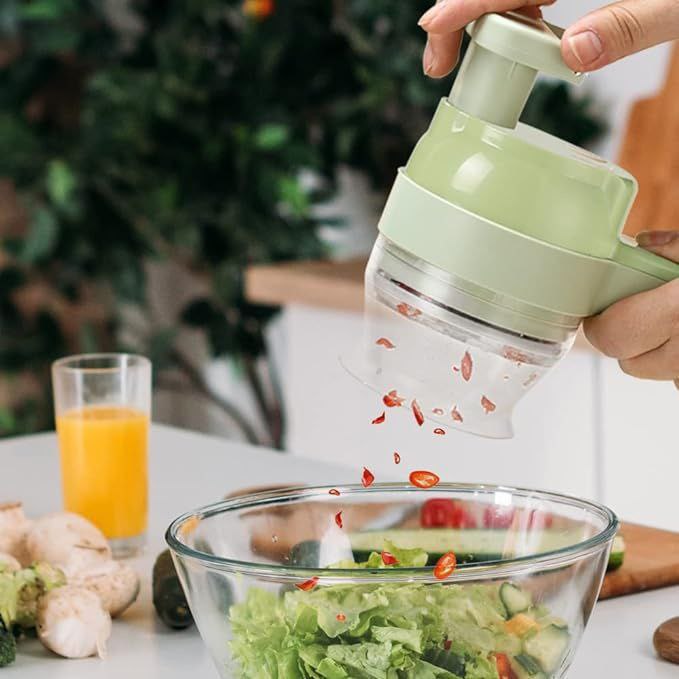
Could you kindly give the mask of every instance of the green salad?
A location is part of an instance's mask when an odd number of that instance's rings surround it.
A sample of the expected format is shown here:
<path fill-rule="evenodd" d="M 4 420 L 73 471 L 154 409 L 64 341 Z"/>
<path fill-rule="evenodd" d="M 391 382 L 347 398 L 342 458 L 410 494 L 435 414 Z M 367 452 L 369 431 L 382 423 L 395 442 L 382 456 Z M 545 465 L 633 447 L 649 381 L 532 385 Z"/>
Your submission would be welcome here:
<path fill-rule="evenodd" d="M 282 595 L 263 589 L 252 588 L 244 601 L 229 608 L 232 631 L 231 651 L 240 677 L 257 679 L 547 679 L 561 666 L 570 642 L 568 627 L 543 607 L 534 605 L 530 595 L 513 584 L 506 582 L 501 584 L 407 583 L 355 584 L 320 586 L 310 591 L 287 591 Z M 427 553 L 420 549 L 401 550 L 392 544 L 385 544 L 385 549 L 394 555 L 402 568 L 427 563 Z M 375 568 L 385 567 L 380 554 L 375 552 L 363 563 L 343 562 L 336 567 Z"/>

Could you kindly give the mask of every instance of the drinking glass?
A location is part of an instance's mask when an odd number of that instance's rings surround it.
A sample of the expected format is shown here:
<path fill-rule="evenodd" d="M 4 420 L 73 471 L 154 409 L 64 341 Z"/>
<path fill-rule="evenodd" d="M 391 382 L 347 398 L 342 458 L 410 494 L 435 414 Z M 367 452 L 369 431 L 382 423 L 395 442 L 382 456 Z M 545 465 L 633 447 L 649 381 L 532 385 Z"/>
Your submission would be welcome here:
<path fill-rule="evenodd" d="M 110 541 L 115 557 L 131 556 L 143 548 L 147 526 L 148 490 L 147 453 L 151 398 L 151 362 L 144 357 L 130 354 L 103 353 L 72 356 L 57 360 L 52 367 L 56 424 L 60 450 L 62 483 L 65 509 L 84 516 L 99 527 Z"/>

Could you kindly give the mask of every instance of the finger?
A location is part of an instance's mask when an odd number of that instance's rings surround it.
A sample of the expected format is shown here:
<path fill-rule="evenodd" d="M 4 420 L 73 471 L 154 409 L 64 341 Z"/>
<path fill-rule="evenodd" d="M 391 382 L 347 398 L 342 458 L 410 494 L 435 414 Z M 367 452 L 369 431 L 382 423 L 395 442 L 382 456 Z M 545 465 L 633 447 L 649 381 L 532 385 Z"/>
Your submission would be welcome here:
<path fill-rule="evenodd" d="M 679 337 L 675 336 L 658 348 L 635 357 L 619 361 L 620 366 L 624 372 L 632 376 L 646 379 L 659 380 L 672 380 L 679 376 Z"/>
<path fill-rule="evenodd" d="M 584 331 L 589 341 L 605 355 L 624 360 L 646 353 L 663 345 L 679 328 L 679 278 L 652 290 L 636 294 L 617 302 L 598 315 L 585 320 Z"/>
<path fill-rule="evenodd" d="M 675 231 L 647 231 L 637 234 L 636 241 L 641 247 L 673 261 L 679 263 L 679 232 Z"/>
<path fill-rule="evenodd" d="M 448 34 L 462 29 L 468 24 L 485 14 L 493 12 L 504 12 L 530 6 L 534 6 L 552 4 L 553 0 L 456 0 L 442 0 L 435 5 L 422 15 L 418 23 L 422 28 L 430 34 Z"/>
<path fill-rule="evenodd" d="M 567 29 L 562 38 L 562 55 L 568 66 L 576 71 L 588 71 L 595 70 L 626 56 L 660 43 L 679 37 L 679 3 L 674 1 L 660 0 L 623 0 L 592 12 L 581 19 Z"/>
<path fill-rule="evenodd" d="M 452 71 L 458 60 L 463 34 L 461 30 L 449 35 L 429 35 L 423 57 L 423 69 L 426 75 L 435 78 L 440 78 L 445 76 Z"/>

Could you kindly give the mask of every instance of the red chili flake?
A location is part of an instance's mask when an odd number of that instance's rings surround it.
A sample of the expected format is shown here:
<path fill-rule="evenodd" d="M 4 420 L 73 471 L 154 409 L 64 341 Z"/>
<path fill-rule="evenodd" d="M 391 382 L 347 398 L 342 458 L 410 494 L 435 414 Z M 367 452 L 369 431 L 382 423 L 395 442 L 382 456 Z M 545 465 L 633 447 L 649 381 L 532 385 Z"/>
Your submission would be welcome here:
<path fill-rule="evenodd" d="M 401 457 L 399 453 L 398 452 L 394 452 L 393 455 L 394 463 L 398 465 L 401 461 Z"/>
<path fill-rule="evenodd" d="M 314 589 L 318 583 L 319 578 L 315 576 L 310 579 L 301 583 L 296 583 L 294 586 L 303 591 L 310 591 Z"/>
<path fill-rule="evenodd" d="M 447 638 L 444 642 L 443 646 L 444 650 L 449 651 L 452 646 L 452 640 L 448 639 Z"/>
<path fill-rule="evenodd" d="M 451 416 L 454 421 L 462 423 L 464 421 L 463 417 L 459 411 L 458 411 L 456 406 L 453 406 L 452 410 L 451 411 Z"/>
<path fill-rule="evenodd" d="M 388 407 L 401 407 L 405 401 L 405 398 L 399 396 L 395 389 L 388 392 L 382 399 L 384 404 Z"/>
<path fill-rule="evenodd" d="M 416 487 L 426 489 L 436 486 L 440 482 L 440 477 L 431 471 L 421 470 L 413 471 L 409 476 L 410 483 Z"/>
<path fill-rule="evenodd" d="M 438 408 L 432 408 L 432 413 L 435 415 L 440 416 L 444 415 L 444 410 L 441 408 L 436 407 Z"/>
<path fill-rule="evenodd" d="M 433 430 L 433 433 L 437 435 L 445 435 L 446 433 L 446 431 L 442 428 L 438 427 Z"/>
<path fill-rule="evenodd" d="M 330 495 L 337 496 L 341 495 L 340 494 L 340 491 L 337 489 L 333 488 L 328 491 Z"/>
<path fill-rule="evenodd" d="M 370 423 L 374 425 L 384 423 L 386 418 L 386 413 L 383 411 L 378 417 L 374 418 Z"/>
<path fill-rule="evenodd" d="M 452 367 L 453 372 L 459 372 L 460 370 L 460 368 L 454 365 Z"/>
<path fill-rule="evenodd" d="M 471 379 L 473 366 L 473 361 L 471 356 L 468 351 L 466 351 L 461 362 L 461 372 L 462 376 L 465 381 L 469 381 Z"/>
<path fill-rule="evenodd" d="M 433 571 L 435 578 L 442 580 L 448 578 L 454 571 L 457 565 L 457 560 L 455 554 L 452 552 L 448 552 L 439 558 Z"/>
<path fill-rule="evenodd" d="M 496 404 L 489 400 L 484 394 L 481 399 L 481 404 L 486 413 L 487 414 L 492 412 L 496 410 Z"/>
<path fill-rule="evenodd" d="M 538 377 L 537 373 L 531 373 L 528 377 L 523 383 L 523 386 L 527 388 L 528 387 L 532 385 L 538 378 Z"/>
<path fill-rule="evenodd" d="M 414 399 L 411 404 L 412 411 L 416 421 L 419 426 L 422 426 L 424 422 L 424 417 L 421 409 L 419 405 L 415 399 Z"/>
<path fill-rule="evenodd" d="M 398 563 L 398 561 L 394 555 L 387 551 L 382 551 L 381 556 L 382 560 L 385 565 L 393 565 Z"/>
<path fill-rule="evenodd" d="M 400 302 L 396 307 L 397 311 L 403 315 L 409 318 L 414 318 L 418 316 L 422 313 L 419 309 L 411 306 L 404 302 Z"/>
<path fill-rule="evenodd" d="M 375 477 L 373 473 L 365 467 L 364 467 L 361 481 L 363 486 L 367 488 L 373 484 Z"/>
<path fill-rule="evenodd" d="M 376 339 L 376 345 L 378 345 L 390 350 L 395 348 L 395 346 L 389 339 L 384 337 L 380 337 L 377 341 Z"/>
<path fill-rule="evenodd" d="M 495 659 L 496 667 L 499 679 L 518 679 L 516 673 L 512 670 L 511 664 L 507 655 L 503 653 L 495 653 Z"/>
<path fill-rule="evenodd" d="M 340 511 L 334 517 L 336 525 L 341 529 L 343 528 L 342 511 Z"/>
<path fill-rule="evenodd" d="M 346 621 L 346 617 L 345 614 L 341 613 L 338 613 L 336 616 L 336 620 L 339 622 L 344 622 Z"/>
<path fill-rule="evenodd" d="M 525 354 L 517 349 L 512 347 L 505 346 L 503 349 L 503 355 L 507 360 L 514 361 L 519 365 L 530 362 L 529 357 Z"/>

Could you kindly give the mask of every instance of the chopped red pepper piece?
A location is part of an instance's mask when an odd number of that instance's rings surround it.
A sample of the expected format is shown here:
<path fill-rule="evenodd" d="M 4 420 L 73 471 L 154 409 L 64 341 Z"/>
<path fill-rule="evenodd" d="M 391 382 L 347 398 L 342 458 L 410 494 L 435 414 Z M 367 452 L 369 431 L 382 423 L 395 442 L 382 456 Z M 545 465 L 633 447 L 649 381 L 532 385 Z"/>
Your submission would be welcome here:
<path fill-rule="evenodd" d="M 338 613 L 336 616 L 336 620 L 339 622 L 345 622 L 346 620 L 346 615 L 342 613 Z"/>
<path fill-rule="evenodd" d="M 335 516 L 335 522 L 337 526 L 341 529 L 343 528 L 342 511 L 339 511 Z"/>
<path fill-rule="evenodd" d="M 394 452 L 393 455 L 394 463 L 398 465 L 401 461 L 401 457 L 399 453 L 398 452 Z"/>
<path fill-rule="evenodd" d="M 388 407 L 401 407 L 406 399 L 399 396 L 396 390 L 390 390 L 383 398 L 383 403 Z"/>
<path fill-rule="evenodd" d="M 523 383 L 523 386 L 527 388 L 528 387 L 532 385 L 538 378 L 538 374 L 536 373 L 531 373 L 528 377 Z"/>
<path fill-rule="evenodd" d="M 424 422 L 424 417 L 421 409 L 419 405 L 414 398 L 411 404 L 412 411 L 414 415 L 416 421 L 419 426 L 422 426 Z"/>
<path fill-rule="evenodd" d="M 363 486 L 367 488 L 367 487 L 371 486 L 375 479 L 375 477 L 373 473 L 365 467 L 364 467 L 361 481 Z"/>
<path fill-rule="evenodd" d="M 471 379 L 473 366 L 473 361 L 471 356 L 468 351 L 466 351 L 461 362 L 461 372 L 462 376 L 465 381 L 469 381 Z"/>
<path fill-rule="evenodd" d="M 511 666 L 508 656 L 503 653 L 495 653 L 495 661 L 499 679 L 517 679 L 517 676 Z"/>
<path fill-rule="evenodd" d="M 484 395 L 483 395 L 481 399 L 481 404 L 486 413 L 487 414 L 492 412 L 496 410 L 496 404 L 494 403 Z"/>
<path fill-rule="evenodd" d="M 460 370 L 460 368 L 454 365 L 452 367 L 453 372 L 459 372 Z"/>
<path fill-rule="evenodd" d="M 448 578 L 454 571 L 457 565 L 457 560 L 455 554 L 452 552 L 448 552 L 439 558 L 433 572 L 436 578 L 442 580 Z"/>
<path fill-rule="evenodd" d="M 440 416 L 444 415 L 444 410 L 441 408 L 436 407 L 438 408 L 432 408 L 432 413 L 435 415 Z"/>
<path fill-rule="evenodd" d="M 433 430 L 433 433 L 437 435 L 445 435 L 446 433 L 446 431 L 442 428 L 438 427 Z"/>
<path fill-rule="evenodd" d="M 381 556 L 382 560 L 385 565 L 393 565 L 398 563 L 398 561 L 394 555 L 387 551 L 382 551 Z"/>
<path fill-rule="evenodd" d="M 440 477 L 431 471 L 421 470 L 413 471 L 409 476 L 410 483 L 419 488 L 427 489 L 435 486 L 440 482 Z"/>
<path fill-rule="evenodd" d="M 448 639 L 446 639 L 443 644 L 444 650 L 449 651 L 452 646 L 452 640 Z"/>
<path fill-rule="evenodd" d="M 409 318 L 414 318 L 418 316 L 422 313 L 419 309 L 411 306 L 404 302 L 400 302 L 396 307 L 397 311 L 403 315 Z"/>
<path fill-rule="evenodd" d="M 383 411 L 382 413 L 371 421 L 371 424 L 375 424 L 373 425 L 384 423 L 386 418 L 386 413 Z"/>
<path fill-rule="evenodd" d="M 337 489 L 333 488 L 328 491 L 330 495 L 337 496 L 341 495 L 340 494 L 340 491 Z"/>
<path fill-rule="evenodd" d="M 429 528 L 477 528 L 476 520 L 469 513 L 462 503 L 456 502 L 448 498 L 434 498 L 423 503 L 420 514 L 420 523 L 422 527 Z"/>
<path fill-rule="evenodd" d="M 380 337 L 376 342 L 376 346 L 377 345 L 381 346 L 387 349 L 393 349 L 396 347 L 395 346 L 389 339 L 384 337 Z"/>
<path fill-rule="evenodd" d="M 454 421 L 462 423 L 463 421 L 463 417 L 459 411 L 458 411 L 456 406 L 453 406 L 452 410 L 451 411 L 451 416 Z"/>
<path fill-rule="evenodd" d="M 295 583 L 295 587 L 303 591 L 310 591 L 315 588 L 318 583 L 319 578 L 315 576 L 310 579 L 301 583 Z"/>

